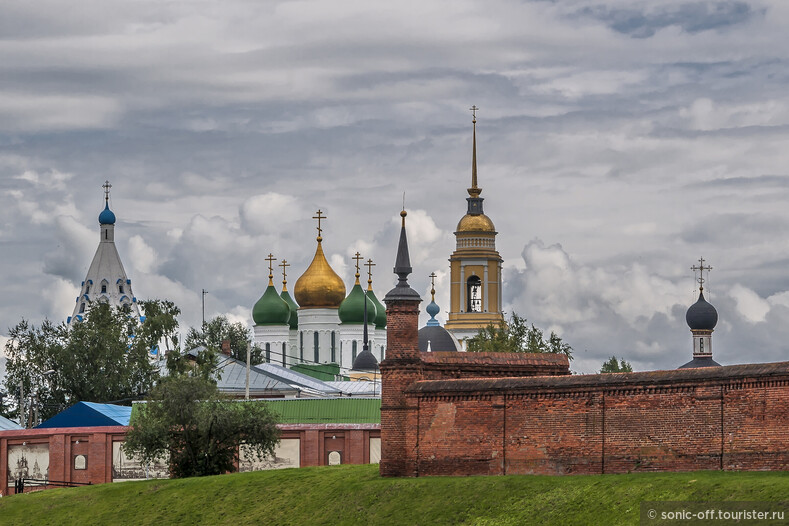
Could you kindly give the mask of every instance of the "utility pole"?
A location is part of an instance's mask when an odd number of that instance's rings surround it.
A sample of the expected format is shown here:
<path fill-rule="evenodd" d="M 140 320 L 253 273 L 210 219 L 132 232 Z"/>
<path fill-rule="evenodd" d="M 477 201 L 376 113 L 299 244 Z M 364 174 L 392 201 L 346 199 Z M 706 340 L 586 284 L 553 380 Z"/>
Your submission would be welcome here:
<path fill-rule="evenodd" d="M 202 289 L 201 293 L 202 299 L 202 324 L 204 327 L 205 323 L 205 297 L 207 293 L 206 289 Z"/>
<path fill-rule="evenodd" d="M 249 388 L 250 378 L 251 356 L 251 352 L 249 342 L 246 342 L 246 375 L 245 396 L 245 400 L 249 401 Z"/>

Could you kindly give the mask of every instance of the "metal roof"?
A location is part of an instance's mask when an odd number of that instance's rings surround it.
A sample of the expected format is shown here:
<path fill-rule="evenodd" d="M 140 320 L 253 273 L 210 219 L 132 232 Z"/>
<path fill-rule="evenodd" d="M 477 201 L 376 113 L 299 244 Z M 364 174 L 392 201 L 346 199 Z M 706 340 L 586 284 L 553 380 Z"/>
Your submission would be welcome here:
<path fill-rule="evenodd" d="M 376 382 L 368 381 L 338 381 L 324 382 L 328 385 L 341 391 L 343 395 L 354 396 L 367 396 L 380 398 L 381 394 L 381 385 L 380 380 Z"/>
<path fill-rule="evenodd" d="M 285 382 L 317 391 L 324 394 L 340 394 L 341 390 L 331 386 L 328 382 L 321 381 L 313 377 L 279 365 L 270 363 L 262 363 L 253 367 L 265 372 L 271 376 Z"/>
<path fill-rule="evenodd" d="M 247 367 L 245 363 L 226 355 L 220 355 L 218 361 L 217 369 L 221 371 L 220 377 L 217 381 L 218 388 L 222 391 L 231 391 L 244 390 L 246 385 L 246 373 Z M 297 388 L 274 377 L 268 374 L 264 371 L 255 367 L 250 367 L 250 380 L 249 382 L 250 390 L 261 391 L 276 391 L 280 394 L 285 394 L 281 391 L 296 392 Z"/>
<path fill-rule="evenodd" d="M 333 398 L 329 399 L 306 399 L 264 400 L 266 404 L 279 415 L 278 422 L 284 424 L 317 423 L 380 423 L 380 414 L 381 400 L 377 398 Z"/>
<path fill-rule="evenodd" d="M 0 416 L 0 431 L 9 430 L 13 430 L 24 429 L 15 422 L 8 419 L 4 417 Z"/>
<path fill-rule="evenodd" d="M 79 402 L 35 427 L 42 428 L 85 427 L 110 426 L 128 426 L 132 407 L 86 402 Z"/>

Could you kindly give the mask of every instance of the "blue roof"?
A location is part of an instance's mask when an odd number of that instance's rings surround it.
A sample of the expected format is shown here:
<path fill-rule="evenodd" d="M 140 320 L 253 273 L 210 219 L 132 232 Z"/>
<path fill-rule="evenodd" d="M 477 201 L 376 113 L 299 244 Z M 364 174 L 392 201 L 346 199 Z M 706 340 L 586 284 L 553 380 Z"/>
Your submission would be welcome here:
<path fill-rule="evenodd" d="M 22 427 L 15 422 L 8 419 L 4 417 L 0 416 L 0 431 L 8 430 L 12 430 L 23 429 Z"/>
<path fill-rule="evenodd" d="M 79 402 L 37 426 L 37 428 L 93 427 L 106 426 L 128 426 L 131 414 L 131 407 L 125 406 L 87 402 Z"/>
<path fill-rule="evenodd" d="M 116 221 L 115 214 L 110 210 L 107 202 L 105 204 L 105 208 L 100 214 L 98 219 L 100 224 L 105 224 L 114 225 Z"/>

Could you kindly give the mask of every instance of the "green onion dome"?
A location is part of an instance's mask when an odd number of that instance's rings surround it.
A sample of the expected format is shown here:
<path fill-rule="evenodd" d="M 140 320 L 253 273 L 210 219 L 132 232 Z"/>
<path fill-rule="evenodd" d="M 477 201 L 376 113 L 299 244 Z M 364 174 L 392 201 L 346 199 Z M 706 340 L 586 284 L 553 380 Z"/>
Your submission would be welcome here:
<path fill-rule="evenodd" d="M 340 320 L 344 324 L 364 324 L 364 309 L 365 293 L 360 285 L 357 277 L 356 283 L 349 294 L 340 305 L 338 312 Z M 374 323 L 377 314 L 376 307 L 374 303 L 369 296 L 366 298 L 367 304 L 367 315 L 368 323 Z"/>
<path fill-rule="evenodd" d="M 283 285 L 283 290 L 280 296 L 289 306 L 291 312 L 289 321 L 290 329 L 293 330 L 298 330 L 298 306 L 289 293 Z"/>
<path fill-rule="evenodd" d="M 264 293 L 254 306 L 252 313 L 253 319 L 256 325 L 283 325 L 288 324 L 291 316 L 291 307 L 277 292 L 270 278 L 269 285 Z"/>
<path fill-rule="evenodd" d="M 380 302 L 375 295 L 372 289 L 368 287 L 367 295 L 368 299 L 372 300 L 375 306 L 376 310 L 375 320 L 374 321 L 376 329 L 384 329 L 386 326 L 386 309 Z M 368 316 L 369 318 L 369 311 Z"/>

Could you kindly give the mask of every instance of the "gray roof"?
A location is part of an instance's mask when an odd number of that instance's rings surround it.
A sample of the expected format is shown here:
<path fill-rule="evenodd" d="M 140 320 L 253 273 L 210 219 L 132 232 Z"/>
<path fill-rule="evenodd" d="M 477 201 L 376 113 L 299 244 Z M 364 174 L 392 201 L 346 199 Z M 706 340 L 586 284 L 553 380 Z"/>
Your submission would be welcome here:
<path fill-rule="evenodd" d="M 287 368 L 280 365 L 269 363 L 262 363 L 254 367 L 277 379 L 287 383 L 316 391 L 321 393 L 334 395 L 341 394 L 341 390 L 331 386 L 327 383 L 310 376 Z"/>
<path fill-rule="evenodd" d="M 426 326 L 418 330 L 418 347 L 421 352 L 426 352 L 428 349 L 428 341 L 430 344 L 430 349 L 432 352 L 445 351 L 458 351 L 455 340 L 444 327 L 438 326 Z"/>
<path fill-rule="evenodd" d="M 0 431 L 8 430 L 12 430 L 23 429 L 20 425 L 4 417 L 0 416 Z"/>
<path fill-rule="evenodd" d="M 328 385 L 339 390 L 345 396 L 360 396 L 381 397 L 381 383 L 379 379 L 377 382 L 365 381 L 330 381 L 324 382 Z"/>
<path fill-rule="evenodd" d="M 713 367 L 720 367 L 721 365 L 714 361 L 711 356 L 709 357 L 695 357 L 689 362 L 685 364 L 680 366 L 679 369 L 688 368 Z"/>
<path fill-rule="evenodd" d="M 226 355 L 220 355 L 217 367 L 221 372 L 220 377 L 217 381 L 217 385 L 220 390 L 226 392 L 245 392 L 247 367 L 245 363 Z M 291 385 L 280 380 L 253 366 L 250 370 L 250 377 L 249 384 L 251 392 L 275 392 L 280 395 L 295 394 L 300 390 L 298 387 Z"/>

